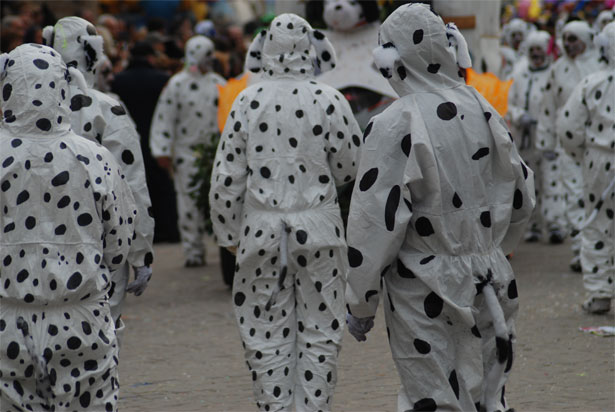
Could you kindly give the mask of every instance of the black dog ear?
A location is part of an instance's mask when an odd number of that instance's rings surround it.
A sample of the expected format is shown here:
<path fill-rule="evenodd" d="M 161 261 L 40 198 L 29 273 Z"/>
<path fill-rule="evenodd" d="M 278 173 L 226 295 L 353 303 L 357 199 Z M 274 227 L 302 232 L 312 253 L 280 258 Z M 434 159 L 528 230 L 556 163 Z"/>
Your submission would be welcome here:
<path fill-rule="evenodd" d="M 325 28 L 326 26 L 323 15 L 324 13 L 324 0 L 309 0 L 305 2 L 305 11 L 306 19 L 310 24 L 314 28 Z"/>
<path fill-rule="evenodd" d="M 366 22 L 371 22 L 376 21 L 380 19 L 380 13 L 378 5 L 376 0 L 359 0 L 359 4 L 361 5 Z"/>

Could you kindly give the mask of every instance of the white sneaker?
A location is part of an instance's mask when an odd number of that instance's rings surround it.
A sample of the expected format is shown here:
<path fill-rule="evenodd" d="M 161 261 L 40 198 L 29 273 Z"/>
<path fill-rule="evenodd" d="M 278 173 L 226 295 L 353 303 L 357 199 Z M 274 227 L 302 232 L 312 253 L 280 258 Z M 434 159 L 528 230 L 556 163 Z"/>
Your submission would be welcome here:
<path fill-rule="evenodd" d="M 611 298 L 591 298 L 587 300 L 582 304 L 582 309 L 591 314 L 603 314 L 609 312 L 611 307 Z"/>

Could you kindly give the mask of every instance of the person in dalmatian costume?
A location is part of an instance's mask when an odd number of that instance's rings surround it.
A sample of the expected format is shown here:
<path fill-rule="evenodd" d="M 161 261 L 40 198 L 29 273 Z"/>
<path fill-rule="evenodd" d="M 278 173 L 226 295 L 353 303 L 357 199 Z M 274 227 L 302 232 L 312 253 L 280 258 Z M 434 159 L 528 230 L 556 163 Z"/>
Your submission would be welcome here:
<path fill-rule="evenodd" d="M 600 12 L 593 24 L 593 27 L 596 33 L 600 33 L 609 23 L 615 21 L 615 14 L 614 10 L 604 10 Z"/>
<path fill-rule="evenodd" d="M 365 1 L 347 0 L 314 0 L 306 3 L 306 12 L 309 19 L 319 20 L 323 19 L 329 29 L 322 31 L 336 51 L 336 69 L 318 75 L 317 80 L 338 89 L 349 98 L 352 107 L 360 126 L 364 128 L 372 116 L 380 112 L 397 96 L 387 81 L 381 75 L 371 59 L 371 52 L 377 45 L 377 35 L 380 24 L 378 3 L 374 0 Z"/>
<path fill-rule="evenodd" d="M 424 4 L 412 4 L 398 7 L 381 26 L 378 47 L 374 52 L 375 62 L 400 96 L 390 107 L 373 119 L 366 129 L 348 223 L 348 256 L 350 269 L 347 280 L 348 330 L 358 341 L 365 340 L 382 296 L 391 351 L 402 383 L 398 398 L 398 410 L 471 410 L 502 411 L 507 409 L 503 390 L 512 364 L 516 338 L 514 321 L 518 307 L 518 294 L 514 274 L 506 257 L 522 237 L 535 204 L 533 173 L 521 160 L 505 122 L 496 111 L 473 87 L 465 85 L 461 69 L 471 67 L 465 39 L 453 24 L 447 25 Z"/>
<path fill-rule="evenodd" d="M 139 211 L 120 165 L 107 149 L 76 134 L 71 130 L 69 85 L 66 80 L 85 82 L 79 72 L 72 68 L 68 71 L 59 54 L 52 48 L 35 44 L 25 44 L 0 57 L 3 120 L 0 126 L 0 280 L 0 403 L 2 411 L 44 410 L 89 411 L 116 411 L 118 395 L 118 344 L 107 294 L 111 286 L 112 271 L 121 269 L 129 255 Z"/>
<path fill-rule="evenodd" d="M 607 24 L 596 40 L 602 48 L 609 65 L 603 70 L 586 76 L 572 92 L 562 111 L 557 131 L 563 146 L 573 158 L 581 162 L 585 184 L 583 197 L 585 208 L 584 221 L 581 227 L 581 265 L 583 269 L 584 283 L 588 296 L 582 307 L 590 313 L 605 313 L 609 311 L 614 293 L 615 267 L 615 225 L 614 221 L 615 197 L 615 22 Z"/>
<path fill-rule="evenodd" d="M 150 145 L 153 156 L 157 158 L 159 165 L 173 175 L 176 193 L 179 218 L 179 227 L 185 259 L 185 267 L 196 267 L 205 265 L 205 251 L 202 237 L 205 231 L 204 224 L 204 217 L 192 198 L 190 193 L 198 189 L 192 180 L 197 171 L 195 164 L 195 148 L 200 143 L 210 143 L 213 135 L 217 132 L 217 123 L 218 85 L 225 85 L 225 80 L 212 70 L 214 54 L 214 43 L 205 36 L 197 35 L 187 41 L 185 53 L 185 68 L 171 78 L 160 95 L 152 121 L 150 136 Z"/>
<path fill-rule="evenodd" d="M 526 70 L 528 65 L 527 55 L 523 52 L 523 42 L 531 32 L 535 30 L 534 26 L 519 18 L 515 18 L 503 26 L 502 31 L 502 37 L 506 45 L 501 46 L 500 50 L 503 60 L 500 70 L 500 78 L 504 80 L 512 78 L 517 72 Z"/>
<path fill-rule="evenodd" d="M 212 175 L 210 197 L 211 213 L 218 244 L 237 251 L 237 264 L 232 293 L 236 316 L 248 366 L 252 374 L 254 393 L 258 408 L 263 411 L 289 410 L 294 407 L 297 411 L 329 411 L 337 378 L 336 366 L 344 328 L 344 290 L 348 251 L 335 187 L 355 179 L 358 151 L 361 144 L 360 130 L 343 95 L 331 87 L 313 80 L 315 65 L 323 71 L 331 70 L 336 63 L 335 51 L 322 33 L 313 29 L 305 20 L 295 14 L 281 14 L 255 38 L 248 51 L 246 69 L 263 73 L 262 81 L 242 91 L 234 102 L 219 144 Z"/>
<path fill-rule="evenodd" d="M 535 183 L 537 203 L 526 234 L 525 240 L 531 242 L 540 240 L 545 226 L 554 230 L 558 229 L 557 222 L 549 221 L 549 211 L 558 208 L 557 202 L 561 201 L 563 195 L 555 190 L 559 187 L 557 174 L 553 174 L 550 168 L 541 169 L 549 164 L 542 162 L 542 155 L 535 147 L 537 117 L 540 109 L 540 105 L 548 78 L 551 59 L 547 52 L 550 39 L 549 33 L 542 31 L 536 31 L 529 34 L 524 42 L 524 49 L 527 53 L 528 63 L 527 67 L 517 72 L 513 77 L 514 81 L 509 91 L 507 119 L 510 123 L 513 136 L 518 150 L 524 161 L 535 172 Z"/>
<path fill-rule="evenodd" d="M 69 85 L 70 109 L 70 122 L 73 130 L 81 136 L 101 144 L 113 154 L 124 172 L 137 204 L 139 212 L 135 222 L 135 238 L 132 242 L 124 267 L 112 273 L 112 287 L 109 293 L 111 307 L 120 340 L 123 333 L 124 325 L 120 318 L 126 291 L 139 296 L 143 293 L 152 274 L 154 221 L 151 215 L 151 203 L 147 186 L 139 136 L 132 121 L 120 103 L 104 93 L 94 89 L 97 68 L 103 55 L 102 47 L 103 40 L 92 24 L 81 18 L 72 16 L 59 19 L 55 26 L 46 26 L 43 31 L 43 39 L 45 44 L 55 49 L 62 57 L 67 66 L 75 68 L 82 73 L 86 86 L 80 88 L 75 84 Z M 131 265 L 134 271 L 135 280 L 129 283 Z"/>
<path fill-rule="evenodd" d="M 537 119 L 536 142 L 537 147 L 543 154 L 544 170 L 549 168 L 548 184 L 553 187 L 558 185 L 552 176 L 559 175 L 558 181 L 564 197 L 557 205 L 551 203 L 548 213 L 550 222 L 560 222 L 550 232 L 550 242 L 561 243 L 566 235 L 570 234 L 572 238 L 573 259 L 570 264 L 572 270 L 581 272 L 580 260 L 581 238 L 579 234 L 579 226 L 584 218 L 583 179 L 580 159 L 571 158 L 562 148 L 561 142 L 565 137 L 556 135 L 556 125 L 561 115 L 561 111 L 573 89 L 584 77 L 601 69 L 603 65 L 600 61 L 600 55 L 593 43 L 593 31 L 586 21 L 573 21 L 566 24 L 562 30 L 562 36 L 565 53 L 551 66 Z"/>

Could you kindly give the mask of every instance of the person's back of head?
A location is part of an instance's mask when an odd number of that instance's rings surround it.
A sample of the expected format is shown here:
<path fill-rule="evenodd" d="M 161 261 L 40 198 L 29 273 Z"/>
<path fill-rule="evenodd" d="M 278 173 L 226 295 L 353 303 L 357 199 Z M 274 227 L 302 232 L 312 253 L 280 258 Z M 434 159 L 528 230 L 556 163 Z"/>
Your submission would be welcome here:
<path fill-rule="evenodd" d="M 66 132 L 70 126 L 69 93 L 67 80 L 71 75 L 58 53 L 52 48 L 35 44 L 25 44 L 19 46 L 9 53 L 2 55 L 0 62 L 2 93 L 3 97 L 2 106 L 4 117 L 4 127 L 12 134 L 18 136 L 27 136 L 33 138 L 40 136 L 49 136 Z M 72 76 L 78 76 L 73 72 Z"/>

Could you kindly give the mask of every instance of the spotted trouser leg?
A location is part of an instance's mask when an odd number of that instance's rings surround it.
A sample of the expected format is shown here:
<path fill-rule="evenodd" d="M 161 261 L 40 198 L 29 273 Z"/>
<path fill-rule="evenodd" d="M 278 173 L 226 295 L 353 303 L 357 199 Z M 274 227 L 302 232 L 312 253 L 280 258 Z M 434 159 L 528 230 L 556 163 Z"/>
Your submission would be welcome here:
<path fill-rule="evenodd" d="M 245 352 L 245 359 L 252 376 L 255 399 L 260 411 L 270 411 L 289 410 L 292 405 L 294 385 L 294 371 L 296 360 L 296 345 L 297 325 L 293 279 L 293 275 L 289 272 L 286 288 L 280 291 L 274 304 L 268 312 L 265 307 L 278 282 L 279 270 L 279 259 L 277 253 L 268 253 L 262 250 L 238 253 L 238 270 L 235 274 L 233 288 L 233 300 L 240 334 Z M 266 234 L 261 237 L 268 240 L 270 234 Z"/>
<path fill-rule="evenodd" d="M 297 355 L 295 381 L 295 407 L 297 411 L 330 411 L 334 391 L 337 379 L 337 361 L 342 339 L 345 314 L 344 295 L 344 249 L 339 247 L 323 248 L 314 251 L 299 251 L 292 256 L 298 267 L 295 283 L 296 313 L 298 327 L 297 342 Z"/>
<path fill-rule="evenodd" d="M 548 231 L 560 230 L 566 233 L 565 204 L 563 191 L 560 174 L 559 158 L 552 160 L 543 158 L 540 167 L 541 172 L 539 177 L 541 181 L 540 187 L 542 188 L 541 205 L 541 214 Z"/>
<path fill-rule="evenodd" d="M 204 218 L 201 212 L 196 206 L 194 199 L 186 192 L 180 192 L 178 189 L 177 194 L 178 221 L 182 245 L 186 259 L 195 258 L 204 258 L 204 245 L 203 240 L 204 228 L 203 224 Z"/>
<path fill-rule="evenodd" d="M 180 148 L 176 153 L 174 160 L 175 173 L 174 174 L 174 182 L 177 199 L 178 224 L 184 255 L 187 260 L 204 258 L 204 248 L 203 237 L 205 229 L 204 226 L 204 217 L 190 193 L 199 189 L 193 184 L 193 176 L 198 172 L 194 165 L 195 157 L 191 149 L 187 148 Z"/>
<path fill-rule="evenodd" d="M 562 182 L 562 186 L 565 194 L 565 214 L 568 227 L 571 234 L 572 248 L 574 254 L 579 255 L 581 248 L 581 238 L 579 229 L 584 219 L 585 213 L 583 199 L 584 195 L 583 184 L 583 176 L 582 167 L 577 164 L 568 154 L 561 153 L 560 158 Z"/>
<path fill-rule="evenodd" d="M 121 341 L 125 326 L 121 318 L 122 309 L 126 294 L 126 288 L 129 281 L 130 273 L 130 265 L 126 263 L 121 268 L 111 273 L 112 283 L 112 289 L 109 293 L 109 304 L 112 318 L 115 323 L 118 346 L 121 345 Z"/>
<path fill-rule="evenodd" d="M 105 293 L 99 293 L 84 300 L 61 302 L 45 306 L 7 300 L 0 305 L 0 371 L 0 411 L 46 410 L 52 404 L 56 410 L 103 411 L 116 411 L 119 391 L 118 372 L 118 351 L 114 325 Z M 45 358 L 49 384 L 53 397 L 43 398 L 37 394 L 37 375 L 32 356 L 41 356 Z M 34 354 L 30 353 L 25 339 L 16 322 L 20 316 L 28 323 L 28 333 L 32 338 Z"/>
<path fill-rule="evenodd" d="M 398 398 L 398 410 L 456 410 L 471 411 L 479 409 L 486 374 L 495 360 L 496 349 L 492 318 L 488 313 L 481 295 L 477 296 L 474 306 L 476 311 L 474 327 L 467 325 L 453 307 L 447 304 L 418 278 L 402 278 L 394 272 L 385 276 L 387 296 L 384 303 L 385 315 L 392 354 L 402 383 Z M 514 335 L 513 320 L 517 307 L 516 292 L 511 296 L 498 296 L 503 309 L 507 325 Z M 507 365 L 505 375 L 498 387 L 502 391 L 511 366 Z M 509 341 L 510 347 L 514 341 L 513 335 Z"/>
<path fill-rule="evenodd" d="M 596 217 L 582 232 L 582 241 L 581 260 L 583 271 L 584 286 L 589 298 L 614 298 L 615 276 L 615 246 L 614 233 L 615 225 L 612 214 L 614 202 L 612 198 L 606 200 L 603 206 Z M 611 217 L 607 216 L 610 209 Z"/>

